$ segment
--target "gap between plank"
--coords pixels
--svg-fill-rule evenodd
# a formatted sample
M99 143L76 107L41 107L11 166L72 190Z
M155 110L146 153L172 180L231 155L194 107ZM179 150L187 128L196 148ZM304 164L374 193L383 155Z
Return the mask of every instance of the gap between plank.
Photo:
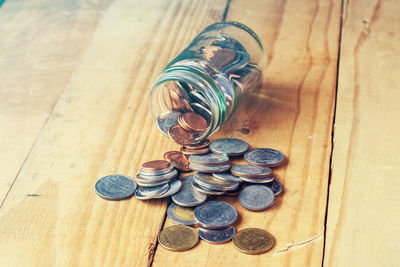
M147 266L150 267L152 266L154 259L158 246L158 236L160 232L164 229L165 221L166 223L167 214L167 210L166 208L160 230L156 238L155 245L154 244L154 248L151 252L150 250L149 260ZM172 200L171 199L168 201L167 208L171 204Z
M53 111L62 94L63 90L57 98L55 102L53 104L48 114L46 119L41 128L30 149L23 161L20 168L17 173L12 182L6 194L1 202L0 206L0 210L1 209L6 200L16 181L20 174L20 173L26 162L33 149L39 138ZM1 0L0 1L0 8L1 6ZM66 85L64 88L65 89Z
M163 220L162 225L158 234L157 235L156 242L154 248L150 253L152 254L150 255L149 256L149 261L147 266L150 267L152 266L154 259L158 246L158 235L164 228L167 216L167 209L165 211ZM222 17L221 21L225 21L228 13L231 1L232 0L227 0L227 1ZM171 203L171 199L168 203L167 207Z
M334 136L336 116L337 104L337 100L339 76L340 58L341 53L342 31L343 24L344 18L344 1L346 0L341 0L341 6L340 10L341 14L340 16L339 33L338 41L337 64L337 73L336 80L335 97L333 115L331 135L331 150L329 166L329 170L328 185L327 192L326 209L324 225L323 246L323 252L321 266L323 267L324 265L326 242L327 223L329 207L329 203L330 189L332 174L332 166L334 146Z

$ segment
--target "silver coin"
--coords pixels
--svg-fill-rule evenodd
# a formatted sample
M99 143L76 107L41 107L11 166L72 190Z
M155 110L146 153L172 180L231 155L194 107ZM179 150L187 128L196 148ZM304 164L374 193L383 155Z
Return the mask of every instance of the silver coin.
M120 200L128 198L132 196L137 188L136 182L131 178L127 176L121 175L110 175L102 178L97 181L95 185L95 190L98 195L103 198L109 200Z
M159 196L156 197L158 198L162 198L167 197L176 193L180 190L182 185L181 181L177 180L173 180L168 183L169 187L168 191L164 193Z
M239 183L228 181L226 181L220 180L211 175L203 173L197 173L193 176L193 180L199 185L200 185L205 188L213 190L222 191L229 191L237 189L239 185Z
M175 169L173 165L171 163L168 167L161 171L158 171L148 172L144 170L143 169L143 168L140 169L140 173L141 175L149 177L163 175L171 172Z
M275 196L279 195L283 190L283 187L279 180L275 179L273 181L265 185L268 187L272 190Z
M210 166L202 165L193 163L189 163L189 168L195 171L206 173L219 173L228 171L230 169L230 165L229 164Z
M219 229L226 228L232 225L236 220L238 215L236 209L231 205L225 202L221 201L208 201L196 207L194 213L195 220L202 226L209 229Z
M267 167L255 166L248 164L242 164L238 165L235 165L231 167L231 173L237 176L251 178L262 178L267 177L272 175L272 171L271 169Z
M170 197L176 204L186 207L191 207L196 206L203 203L207 200L207 194L202 193L197 191L193 188L193 175L189 175L181 179L182 185L180 191Z
M270 183L274 181L274 176L267 176L269 177L261 178L252 178L240 177L242 180L243 181L250 183L261 184L265 184Z
M235 227L231 226L225 229L208 229L203 227L199 227L198 232L200 238L205 241L214 244L219 244L227 242L232 239L236 232Z
M215 165L228 164L229 160L229 157L225 155L219 155L212 153L206 153L208 154L194 155L190 155L189 158L189 162L202 165L208 165L210 166Z
M211 123L212 119L212 115L211 111L202 105L198 103L191 103L190 105L195 112L203 117L206 121L208 125Z
M225 154L229 156L238 156L244 154L248 149L248 144L244 141L239 139L233 138L221 138L223 139L218 139L210 143L209 148L213 153L218 154Z
M157 198L169 190L169 185L167 182L166 184L150 187L142 187L135 191L135 197L141 200L145 200L150 199Z
M182 113L175 111L171 111L160 115L157 119L157 125L160 130L167 136L168 136L168 131L171 126L178 124L178 119L179 117Z
M213 190L206 188L205 188L200 185L198 185L194 180L192 185L195 190L202 193L209 195L222 195L226 192L224 191Z
M223 172L225 173L213 173L212 175L216 178L221 180L234 182L239 183L243 182L242 181L239 177L228 172Z
M172 180L168 180L154 183L148 183L147 181L144 183L143 184L141 180L136 179L137 184L142 187L153 187L166 184L170 181Z
M168 173L160 175L156 175L148 176L141 173L138 176L137 174L137 179L142 180L142 182L145 182L145 180L149 181L149 183L152 182L159 182L169 180L176 178L178 174L177 170L174 169L174 170Z
M244 156L245 160L254 165L261 166L275 167L280 165L284 162L285 158L284 156L280 151L268 148L255 148L257 149L248 150L250 151L246 152Z
M266 186L262 185L249 185L242 190L239 195L238 199L240 204L245 208L252 211L259 211L264 210L270 207L274 204L275 200L274 194L272 190Z
M198 223L193 219L194 220L190 220L184 219L178 216L175 211L176 208L179 207L178 205L172 202L173 203L170 203L167 209L167 216L173 221L179 224L188 225L195 225ZM185 207L185 209L190 209L189 207ZM193 207L192 210L194 210Z

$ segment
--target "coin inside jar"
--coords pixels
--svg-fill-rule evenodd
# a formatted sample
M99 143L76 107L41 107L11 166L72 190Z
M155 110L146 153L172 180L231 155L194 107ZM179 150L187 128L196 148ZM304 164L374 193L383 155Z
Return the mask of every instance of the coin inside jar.
M192 112L188 112L181 115L179 116L178 121L180 126L186 130L192 132L190 131L196 132L200 132L204 131L207 127L207 123L205 119L203 117L196 113Z
M275 243L275 239L270 233L263 229L257 228L248 228L239 231L233 238L233 243L235 248L244 253L249 254L260 254L264 253L268 251L273 247Z
M168 131L168 133L169 137L175 141L177 143L182 145L186 145L192 143L194 139L194 137L192 133L185 130L181 127L179 125L175 125L171 127L170 127Z
M162 114L159 116L158 117L156 122L159 129L166 135L168 135L168 131L171 126L178 124L178 120L179 116L183 113L181 113L177 111L171 111Z
M176 251L182 251L187 250L195 246L198 242L199 238L198 234L195 229L185 225L176 225L165 228L161 231L158 237L158 242L159 240L160 245L169 250Z

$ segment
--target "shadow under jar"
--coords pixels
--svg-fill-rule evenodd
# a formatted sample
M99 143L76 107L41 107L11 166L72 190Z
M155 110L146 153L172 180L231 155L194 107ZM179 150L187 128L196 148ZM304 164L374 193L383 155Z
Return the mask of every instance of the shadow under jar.
M170 62L156 80L151 89L149 99L150 110L156 120L157 126L165 135L169 136L168 132L172 126L179 125L183 131L189 132L192 137L189 143L197 143L214 133L231 117L238 105L241 97L244 93L251 92L261 85L262 79L262 68L266 64L264 50L261 42L256 33L240 22L216 22L206 28L175 58ZM185 113L196 113L204 118L206 126L200 129L193 129L182 118ZM200 119L193 123L200 124L204 120ZM187 118L197 118L193 114Z

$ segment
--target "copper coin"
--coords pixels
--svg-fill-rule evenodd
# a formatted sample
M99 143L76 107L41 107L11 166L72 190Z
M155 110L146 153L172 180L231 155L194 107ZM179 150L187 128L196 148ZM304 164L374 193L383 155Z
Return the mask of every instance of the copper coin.
M182 153L186 155L194 155L205 154L209 152L209 148L208 147L197 149L192 149L184 147L182 150Z
M164 159L168 160L174 167L182 171L191 171L191 169L189 167L189 162L182 152L176 151L169 151L164 154Z
M193 110L189 103L186 99L182 98L181 101L187 111L192 112L193 112Z
M175 126L170 127L168 131L168 135L177 143L182 145L186 145L191 143L194 139L194 137L192 133L186 131L178 125L173 125Z
M185 145L185 148L196 149L198 149L206 147L210 144L210 140L209 139L205 139L200 142L195 144L193 144Z
M170 167L170 163L168 161L164 160L152 160L154 161L150 161L143 164L141 170L145 171L146 172L157 172L161 170L166 169L169 167Z
M193 131L197 132L201 132L205 130L207 127L207 123L205 119L203 117L196 113L192 112L188 112L184 114L183 114L180 119L182 119L178 122L182 122L182 124L181 126L185 128L187 127Z

